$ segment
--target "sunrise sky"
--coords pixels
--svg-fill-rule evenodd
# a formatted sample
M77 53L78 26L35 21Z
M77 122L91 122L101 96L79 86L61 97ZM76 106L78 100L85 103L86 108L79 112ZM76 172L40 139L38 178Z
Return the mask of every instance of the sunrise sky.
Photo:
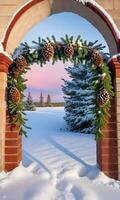
M30 30L21 42L25 42L25 41L31 44L33 40L37 40L38 37L45 38L49 36L53 35L58 39L65 36L65 33L72 37L72 35L76 38L79 34L81 35L83 39L85 39L89 41L95 41L97 38L100 44L101 42L102 44L107 46L106 42L102 36L89 22L77 15L72 13L63 13L59 14L56 14L39 23ZM29 91L30 91L34 100L38 100L41 92L42 92L44 96L44 100L46 100L47 93L48 94L50 94L52 98L52 101L57 102L63 101L63 96L61 88L61 86L63 83L62 78L67 79L68 79L68 76L66 70L65 72L65 67L72 65L71 63L67 63L63 64L62 62L58 62L54 65L53 65L49 62L42 68L34 64L26 75L26 77L28 80L27 85L28 87L26 91L26 96ZM106 51L108 51L108 47L106 47Z

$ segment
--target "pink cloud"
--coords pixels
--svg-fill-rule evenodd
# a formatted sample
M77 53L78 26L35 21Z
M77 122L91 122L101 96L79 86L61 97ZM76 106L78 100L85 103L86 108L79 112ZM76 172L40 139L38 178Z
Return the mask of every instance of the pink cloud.
M31 65L31 70L28 71L25 78L28 79L27 84L27 88L28 88L25 93L27 96L28 91L30 91L33 97L33 99L38 100L39 100L40 93L42 92L46 100L47 93L48 94L50 94L52 98L53 101L63 101L63 95L61 85L63 85L63 80L61 80L62 78L67 79L68 79L68 75L64 67L71 66L71 63L69 63L63 64L62 62L58 62L54 65L53 65L49 62L41 68L39 65L35 64L32 67Z
M35 65L31 66L31 70L28 71L26 75L27 80L28 79L27 83L27 87L38 88L53 88L60 87L63 82L61 79L63 78L68 79L68 77L67 73L65 69L65 66L68 66L68 64L65 65L61 62L59 62L54 65L53 65L50 63L46 64L42 69L40 66L33 64ZM70 63L69 64L70 66Z

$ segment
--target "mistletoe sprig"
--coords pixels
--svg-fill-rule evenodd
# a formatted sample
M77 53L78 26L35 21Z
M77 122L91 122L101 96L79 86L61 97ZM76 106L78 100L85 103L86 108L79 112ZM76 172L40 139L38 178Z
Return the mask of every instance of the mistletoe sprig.
M33 45L29 46L26 42L21 44L19 48L16 49L13 55L14 63L10 67L10 72L8 78L8 105L9 111L14 117L14 123L18 123L21 127L21 133L26 135L26 132L23 130L23 126L27 127L26 124L27 119L25 117L23 99L24 95L24 91L26 87L24 75L29 69L28 65L29 66L35 63L40 64L41 67L49 61L52 60L53 64L59 60L64 61L62 62L71 61L75 66L81 63L85 63L90 62L91 64L91 70L95 74L92 85L94 88L95 94L95 98L94 102L96 106L93 111L96 115L96 119L94 123L95 125L95 130L96 140L102 136L102 129L106 124L110 116L109 111L111 104L111 100L114 94L111 79L110 72L108 66L106 65L105 58L107 55L104 54L105 57L102 56L102 51L104 47L100 44L98 44L98 41L92 42L83 41L79 35L75 40L72 35L70 38L66 34L65 38L61 38L58 42L55 37L48 38L44 39L38 38L38 41L33 41Z

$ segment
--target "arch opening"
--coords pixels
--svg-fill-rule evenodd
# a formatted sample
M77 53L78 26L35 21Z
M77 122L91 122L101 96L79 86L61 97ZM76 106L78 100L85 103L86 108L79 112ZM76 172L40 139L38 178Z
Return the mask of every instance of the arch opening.
M96 95L98 96L98 91L100 92L99 96L101 95L101 91L100 91L102 86L106 86L105 82L109 80L110 81L108 85L110 86L109 90L111 98L112 96L112 90L110 93L111 87L111 82L109 74L109 69L105 64L101 58L100 54L98 54L98 52L93 52L98 49L93 49L94 45L95 44L90 44L93 46L86 45L85 47L85 43L78 40L75 44L73 40L71 43L71 36L68 41L66 37L66 41L68 42L62 43L58 42L57 49L58 47L57 53L58 51L58 59L63 58L63 61L65 58L65 61L72 58L73 60L78 62L81 54L82 52L83 58L84 61L88 56L88 58L91 62L91 56L97 53L97 56L101 59L99 60L93 59L92 61L94 65L96 65L95 70L103 74L103 70L108 71L107 78L109 79L105 79L101 80L101 78L99 84L98 82L99 88L97 85L97 91ZM18 57L10 67L9 71L8 84L8 96L10 101L8 101L8 108L10 109L7 115L9 118L12 111L12 115L16 117L16 113L20 113L19 106L16 106L16 103L21 103L20 95L19 91L22 92L24 91L18 87L18 88L16 87L20 85L18 84L25 82L21 80L19 74L17 79L17 76L15 81L14 76L14 72L16 71L12 69L14 69L14 63L17 67L18 64L20 70L19 73L21 73L24 68L23 63L25 63L26 62L23 57L21 58ZM31 50L35 50L31 52L30 49L31 47L26 46L23 46L23 50L22 55L25 56L26 60L27 60L29 65L39 60L40 63L43 64L50 58L54 58L52 59L56 61L56 54L53 51L53 47L56 48L56 45L54 46L56 40L52 39L54 40L52 42L48 40L48 43L44 41L42 44L39 41L38 44L39 48L33 49ZM98 105L96 112L97 110L98 116L96 117L101 118L98 112L104 110L103 112L104 114L106 113L106 116L104 115L105 123L108 116L108 112L105 111L104 108L110 109L110 102L107 97L107 99L103 106L103 103L101 107L101 102L98 103L97 99L96 98L97 107ZM72 48L74 48L74 51L76 51L76 46L81 52L80 54L73 53L73 51L71 55L66 55L65 51L67 47L71 47L70 45L73 45ZM101 135L101 129L102 127L100 123L96 124L96 136L97 140ZM20 127L17 128L17 133L24 133L23 129ZM53 45L52 46L52 51L50 49L51 47L49 46L49 51L46 45ZM99 164L100 157L100 154L98 155L97 153L97 158ZM49 58L45 56L46 54L46 50L48 54L50 50ZM36 57L36 53L39 52L40 57ZM17 120L20 120L20 124L22 117L21 119L19 115L18 116ZM13 125L11 123L11 126L14 132L14 130ZM12 169L7 166L6 170ZM8 131L8 129L6 129L6 134ZM55 54L53 55L52 56L51 52ZM30 57L34 59L32 61ZM21 160L21 156L19 161L20 162ZM61 51L64 49L64 52ZM40 54L39 50L40 51L42 52ZM97 64L94 63L97 61ZM10 83L10 79L12 80ZM96 82L95 80L95 84L96 86ZM98 120L99 122L102 120ZM98 110L99 107L100 110ZM26 50L27 47L27 52ZM17 94L17 99L16 97ZM11 133L12 135L12 130Z

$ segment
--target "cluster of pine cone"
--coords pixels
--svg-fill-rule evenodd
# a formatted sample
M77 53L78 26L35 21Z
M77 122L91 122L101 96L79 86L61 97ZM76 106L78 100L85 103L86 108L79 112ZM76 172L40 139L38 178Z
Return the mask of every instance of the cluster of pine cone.
M53 59L54 55L54 46L50 43L46 43L43 47L42 51L42 55L45 61L50 61L48 60ZM66 57L71 58L73 56L74 52L74 46L73 48L72 44L68 44L64 49L64 55L65 53Z
M22 72L24 70L27 65L26 59L21 55L13 62L13 64L11 66L11 71L14 78L17 79L17 78L21 71ZM14 86L10 88L8 92L8 96L9 100L10 100L14 103L19 103L21 99L21 95L18 89L16 89L18 88Z
M42 50L42 54L43 58L45 61L50 61L48 60L53 59L54 55L54 46L53 44L49 42L50 43L45 43ZM91 55L92 62L95 66L100 67L103 65L103 59L102 55L98 52L94 50ZM66 57L71 58L74 54L74 46L71 44L67 44L64 48L64 53Z

